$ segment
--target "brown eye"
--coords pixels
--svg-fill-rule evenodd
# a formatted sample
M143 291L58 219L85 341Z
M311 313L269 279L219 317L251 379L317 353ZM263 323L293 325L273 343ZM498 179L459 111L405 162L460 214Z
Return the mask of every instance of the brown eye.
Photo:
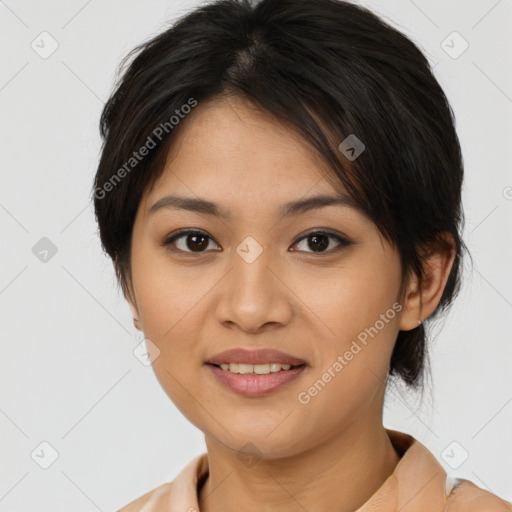
M164 241L163 245L167 246L174 245L178 250L178 252L193 253L200 253L205 252L209 245L209 241L213 241L211 237L202 231L192 230L182 230Z
M297 242L294 245L301 243L306 240L305 246L312 250L304 252L321 253L328 253L335 252L344 246L348 246L351 242L337 234L323 231L316 231L310 233L303 237ZM331 240L338 241L338 248L326 250L329 246Z

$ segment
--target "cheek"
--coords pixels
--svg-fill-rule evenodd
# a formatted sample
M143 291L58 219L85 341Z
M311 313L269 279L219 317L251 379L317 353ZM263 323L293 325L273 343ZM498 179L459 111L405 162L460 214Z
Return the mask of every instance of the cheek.
M212 284L195 279L185 271L178 271L165 259L147 251L147 255L142 250L138 254L134 252L132 259L133 280L138 302L140 317L144 330L144 336L157 346L160 352L152 364L154 373L165 392L180 411L193 422L198 414L196 400L191 400L191 396L201 397L197 381L198 373L202 365L200 339L204 338L200 333L206 313L204 309L204 296Z
M380 385L379 381L385 382L390 359L398 331L399 313L402 307L396 300L399 286L400 272L399 264L396 260L371 262L359 257L358 260L339 268L335 278L328 281L320 279L315 283L305 281L301 292L306 299L310 319L316 317L315 323L318 327L318 335L314 344L315 358L319 363L313 370L311 383L320 378L319 387L326 383L329 390L321 392L323 398L318 400L320 408L324 399L326 408L329 401L340 400L350 402L372 394Z
M186 270L176 269L164 255L161 248L156 249L146 242L135 247L132 254L132 270L134 286L141 320L148 338L154 337L156 343L163 343L167 338L171 338L179 323L200 300L202 292L195 287L186 275Z
M393 288L384 286L376 291L374 282L370 287L368 282L354 280L349 282L345 281L343 286L329 288L329 293L323 296L325 309L321 319L332 331L329 335L317 337L315 349L319 363L312 371L301 390L302 394L297 397L301 414L301 429L305 432L316 432L318 428L318 417L323 418L322 428L325 435L335 434L342 425L364 415L364 411L378 404L384 392L392 352L398 331L398 321L400 305L394 301ZM364 297L360 296L363 290L367 291Z
M197 381L198 373L202 368L205 355L205 343L204 325L209 313L208 293L215 285L218 280L217 274L209 273L192 266L178 266L171 263L170 259L150 248L141 248L133 252L132 263L133 278L144 336L157 346L160 352L158 357L152 363L155 374L167 393L181 410L188 416L187 409L190 405L190 396L184 389L192 391L198 386Z
M356 257L348 259L336 268L330 268L322 272L315 271L298 273L288 277L292 288L301 301L304 313L319 328L318 339L332 340L337 349L342 349L348 341L376 323L384 315L386 329L379 323L379 330L389 330L389 324L396 325L398 317L396 300L398 295L400 276L399 262L392 258L375 258L369 250L367 254L360 252Z

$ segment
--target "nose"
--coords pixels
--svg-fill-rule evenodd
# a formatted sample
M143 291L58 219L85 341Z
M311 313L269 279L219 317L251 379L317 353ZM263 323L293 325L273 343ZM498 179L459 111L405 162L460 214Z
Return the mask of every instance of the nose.
M216 311L217 320L226 327L236 328L249 333L256 333L288 324L291 320L293 313L293 294L286 284L279 265L272 263L272 250L263 250L259 256L253 261L234 253L230 270L217 289L218 297Z

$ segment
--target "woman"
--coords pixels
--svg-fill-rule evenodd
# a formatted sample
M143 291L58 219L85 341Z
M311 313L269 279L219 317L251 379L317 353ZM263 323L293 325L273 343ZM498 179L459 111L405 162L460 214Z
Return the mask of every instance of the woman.
M103 247L114 263L117 276L132 311L136 328L144 332L149 359L164 390L186 417L205 434L207 452L193 459L171 483L163 484L123 507L122 512L178 511L227 512L246 510L427 511L512 510L511 504L465 480L449 477L427 448L408 434L383 428L383 400L389 377L401 379L414 390L421 387L426 363L426 326L450 304L459 289L463 253L461 191L464 167L451 109L422 52L407 38L362 7L338 0L264 0L254 5L244 0L221 0L197 9L129 55L137 53L106 105L100 122L104 145L94 185L95 208Z

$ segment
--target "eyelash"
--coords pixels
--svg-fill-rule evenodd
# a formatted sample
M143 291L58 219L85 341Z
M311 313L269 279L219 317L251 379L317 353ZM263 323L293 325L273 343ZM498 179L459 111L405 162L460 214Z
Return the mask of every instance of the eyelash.
M337 252L343 248L353 244L354 243L339 234L319 229L321 230L312 231L298 238L293 244L294 246L301 241L315 235L322 235L330 237L340 242L339 246L333 250L323 252L303 251L296 251L299 252L305 252L309 254L314 254L319 256L326 255L330 255ZM206 232L200 230L183 228L177 231L172 234L163 241L162 245L166 247L172 245L175 241L188 235L202 235L214 241ZM193 251L184 251L180 249L171 251L194 256L206 253L208 251L191 252Z

